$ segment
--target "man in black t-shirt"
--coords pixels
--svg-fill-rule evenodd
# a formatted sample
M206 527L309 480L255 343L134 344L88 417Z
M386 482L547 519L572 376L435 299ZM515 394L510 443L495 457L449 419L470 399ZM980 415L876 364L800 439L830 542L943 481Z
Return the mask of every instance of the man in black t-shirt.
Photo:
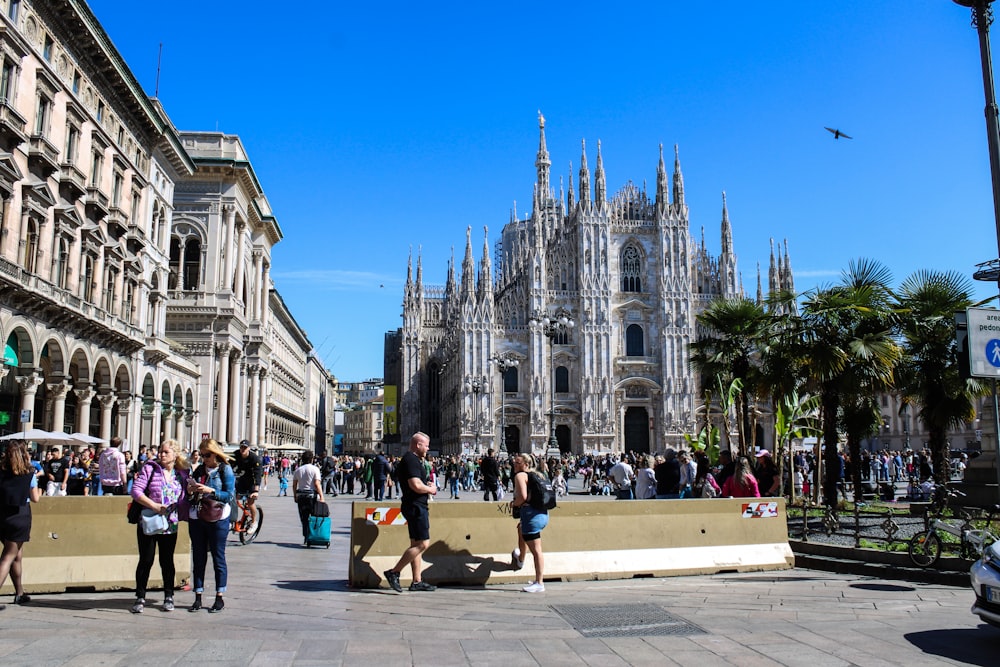
M52 447L50 450L50 458L45 462L44 467L47 482L45 495L50 496L65 496L67 487L69 471L69 462L68 458L63 456L59 447Z
M246 508L250 516L251 526L256 520L255 502L258 497L262 478L262 467L260 459L250 448L250 442L242 439L239 450L234 455L232 466L235 478L235 490L237 494L246 498Z
M412 580L409 591L434 591L436 587L421 581L422 553L428 548L430 539L429 530L428 497L437 493L437 487L428 483L428 474L424 462L429 446L429 436L419 431L411 437L409 451L402 457L396 469L402 492L401 512L406 520L410 539L410 546L403 554L395 566L383 574L390 587L397 592L402 592L400 581L400 573L407 564L411 566Z

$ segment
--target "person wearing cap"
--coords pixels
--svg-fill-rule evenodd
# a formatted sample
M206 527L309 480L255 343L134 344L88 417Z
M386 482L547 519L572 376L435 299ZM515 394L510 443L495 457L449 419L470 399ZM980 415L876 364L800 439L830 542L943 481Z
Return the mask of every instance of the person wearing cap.
M777 468L769 451L765 449L762 449L756 453L756 465L755 476L757 480L761 497L771 497L780 493L780 481Z
M262 467L260 459L257 454L251 451L249 440L244 439L240 443L239 450L235 453L232 465L235 476L235 490L238 496L244 497L247 511L250 515L251 527L256 521L256 516L255 502L259 494L262 477Z

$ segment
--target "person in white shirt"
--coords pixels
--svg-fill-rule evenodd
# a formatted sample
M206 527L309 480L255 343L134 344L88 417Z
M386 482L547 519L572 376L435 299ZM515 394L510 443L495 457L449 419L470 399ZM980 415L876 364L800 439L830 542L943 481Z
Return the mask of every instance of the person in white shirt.
M634 495L632 485L635 476L632 468L623 457L609 469L609 474L615 482L616 490L617 499L633 499Z
M313 464L314 454L308 450L302 453L300 464L293 474L292 479L293 496L298 506L299 514L302 525L303 539L307 539L308 535L309 518L313 508L313 501L324 502L322 486L322 474L319 468Z

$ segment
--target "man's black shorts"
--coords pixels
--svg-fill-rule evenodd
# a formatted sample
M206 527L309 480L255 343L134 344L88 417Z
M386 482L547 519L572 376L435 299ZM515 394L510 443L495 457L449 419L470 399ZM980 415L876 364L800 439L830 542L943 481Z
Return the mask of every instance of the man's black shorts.
M425 541L430 539L429 530L429 515L427 505L416 504L405 504L401 506L401 512L407 521L409 536L411 540L420 541Z

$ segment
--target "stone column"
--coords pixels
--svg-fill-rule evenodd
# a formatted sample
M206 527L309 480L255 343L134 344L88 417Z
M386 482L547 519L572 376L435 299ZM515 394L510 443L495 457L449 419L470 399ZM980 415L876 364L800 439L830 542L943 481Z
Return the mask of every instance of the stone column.
M131 407L132 399L127 395L118 395L117 405L119 417L118 422L118 431L116 435L124 441L129 440L130 430L130 426L129 421L131 413Z
M237 248L235 272L235 294L238 299L243 300L244 278L244 274L243 270L245 258L245 243L244 235L246 224L241 219L238 223L238 232L236 236ZM244 302L244 309L248 305Z
M151 441L147 443L150 447L157 448L163 439L162 432L162 405L159 400L154 398L152 408Z
M267 398L266 386L267 370L261 368L260 375L260 382L261 388L258 407L257 409L258 413L258 435L260 443L264 443L267 437L266 426Z
M90 409L91 403L95 393L92 389L86 388L73 390L77 398L77 432L89 434Z
M117 398L113 393L99 393L98 400L101 407L101 413L99 437L107 442L111 437L111 423L112 411Z
M260 410L260 368L256 365L251 365L248 369L250 380L250 396L249 400L250 408L248 438L252 444L257 445L262 441L259 435L258 423Z
M262 252L258 250L253 250L253 278L254 282L251 299L249 320L260 320L261 316L260 311L261 289L262 279L261 281Z
M52 431L57 432L64 432L65 407L65 401L70 385L64 381L46 385L52 402Z
M174 411L171 406L166 406L161 412L163 422L163 440L174 439L173 428L173 421Z
M105 257L104 248L99 248L94 268L93 285L94 283L93 302L98 308L103 308L104 302L103 295L106 284L105 275Z
M261 302L261 314L260 318L262 330L267 326L269 316L269 263L264 263L262 271Z
M235 207L227 204L224 208L225 215L226 235L224 249L224 267L221 279L221 288L223 292L232 290L232 275L234 238L235 214Z
M216 413L216 432L213 437L221 442L228 442L227 438L230 373L230 356L231 346L227 344L219 344L217 350L219 365L219 371L217 388Z
M232 357L233 369L231 380L229 413L230 417L230 424L229 433L232 441L239 441L244 431L244 411L243 384L244 366L240 359L240 350L234 350Z
M34 420L36 415L34 415L34 405L37 387L45 380L34 372L30 374L17 377L17 382L21 390L21 410L29 410L31 419L25 424L21 424L21 428L25 430L33 428Z

